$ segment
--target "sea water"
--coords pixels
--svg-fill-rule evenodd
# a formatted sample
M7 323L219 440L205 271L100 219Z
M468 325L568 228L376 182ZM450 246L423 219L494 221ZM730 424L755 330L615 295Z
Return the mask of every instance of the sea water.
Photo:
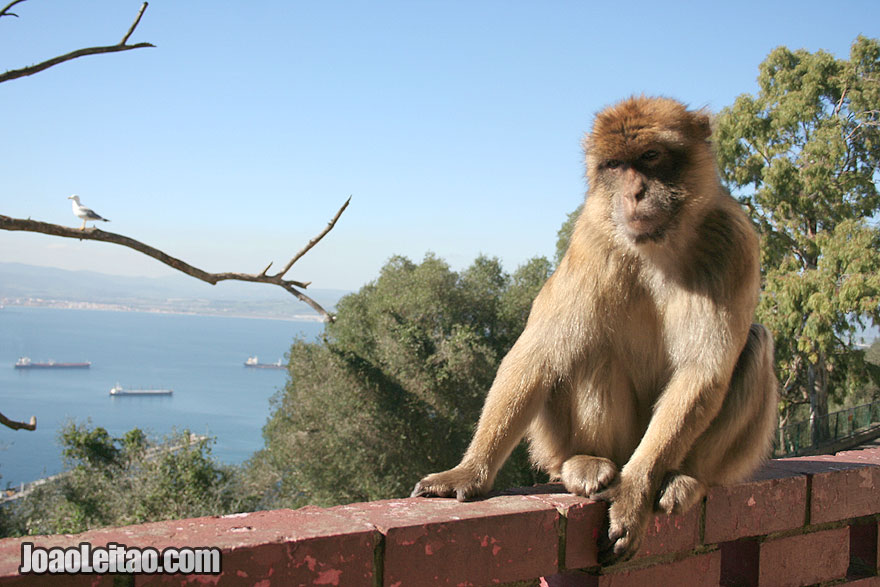
M287 383L287 370L246 368L243 362L256 354L262 364L283 360L295 337L314 342L324 328L322 323L224 317L8 306L0 310L0 411L10 419L27 422L33 414L37 419L37 431L0 429L0 486L16 485L60 472L63 466L57 431L69 421L103 427L116 438L136 426L155 438L183 429L217 438L211 453L224 463L241 463L263 446L262 428L270 414L270 398ZM15 360L25 355L35 362L92 362L89 369L14 369ZM172 388L172 396L109 396L109 391L117 382L125 388Z

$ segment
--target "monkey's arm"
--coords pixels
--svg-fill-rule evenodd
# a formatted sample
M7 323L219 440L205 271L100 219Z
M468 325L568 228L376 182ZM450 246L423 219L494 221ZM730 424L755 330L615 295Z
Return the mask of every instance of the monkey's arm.
M412 496L434 496L447 497L454 496L461 501L486 493L490 489L499 469L521 439L552 385L543 353L531 343L532 335L526 330L502 362L493 384L490 389L473 438L460 464L453 469L427 476L416 485Z
M609 496L613 502L609 511L609 535L615 557L626 557L637 549L648 518L652 512L655 499L666 474L680 466L698 438L709 426L721 408L734 366L748 329L743 320L731 321L729 312L711 306L702 300L679 301L676 309L681 318L668 325L678 334L677 341L671 348L673 372L667 385L656 402L647 430L635 451L620 473L620 483ZM699 322L689 318L695 315L701 316Z
M522 438L550 391L570 364L576 343L572 338L561 338L552 331L552 326L567 317L549 318L547 314L559 311L560 305L556 301L551 278L535 300L526 328L502 362L487 396L474 436L460 464L453 469L429 475L420 481L412 492L412 496L454 496L461 501L488 492L499 469Z

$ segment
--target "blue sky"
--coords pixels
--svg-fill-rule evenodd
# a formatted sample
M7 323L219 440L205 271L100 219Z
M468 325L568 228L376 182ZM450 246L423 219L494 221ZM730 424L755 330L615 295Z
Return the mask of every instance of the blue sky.
M289 277L313 281L313 287L355 289L376 277L381 266L395 253L419 260L430 250L461 269L480 253L500 257L509 272L533 255L553 255L558 227L584 196L581 139L596 111L632 93L663 94L718 112L740 94L755 91L758 65L773 47L823 49L845 58L856 35L880 36L880 6L876 1L828 2L627 3L490 1L328 2L152 1L130 42L151 41L157 48L81 58L30 77L0 84L2 113L0 213L76 226L67 197L77 192L85 204L113 221L103 227L141 240L209 271L259 272L270 260L281 265L325 224L350 194L353 201L332 233L295 266ZM140 7L139 0L29 1L14 7L20 18L0 18L0 70L19 68L74 49L119 42ZM119 274L156 276L174 273L155 261L112 245L0 231L0 260Z

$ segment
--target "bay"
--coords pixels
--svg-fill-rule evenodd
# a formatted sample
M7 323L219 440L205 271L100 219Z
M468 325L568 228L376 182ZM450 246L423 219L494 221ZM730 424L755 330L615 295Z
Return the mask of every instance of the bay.
M263 446L262 429L270 413L270 397L287 383L287 370L244 368L247 357L257 355L262 363L283 360L295 336L313 342L323 330L323 323L208 316L7 306L0 310L0 411L13 420L26 421L33 415L37 416L37 431L0 429L0 484L14 486L62 471L61 449L57 441L58 430L70 420L104 427L115 437L136 426L145 430L151 437L159 438L177 429L217 437L211 452L223 463L241 463ZM24 355L35 361L92 362L90 369L15 370L14 362ZM125 388L171 388L172 396L111 397L108 390L118 382Z

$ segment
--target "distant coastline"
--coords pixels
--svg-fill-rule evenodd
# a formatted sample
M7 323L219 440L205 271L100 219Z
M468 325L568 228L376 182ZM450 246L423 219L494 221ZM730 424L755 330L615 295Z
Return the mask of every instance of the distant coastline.
M222 309L209 307L194 309L167 307L145 304L132 305L117 303L105 303L38 298L0 298L0 306L46 308L119 312L130 312L160 314L187 315L291 321L298 322L323 322L321 316L314 314L302 314L286 315L278 313L255 313L243 312L239 309L226 311ZM183 299L179 303L185 303Z
M92 271L73 271L57 268L32 266L18 263L0 262L0 305L13 306L127 312L132 312L250 318L322 323L320 315L311 308L279 288L252 287L249 283L226 282L214 286L183 275L170 275L166 277L137 277L106 274ZM309 288L308 295L332 314L339 299L351 292L342 290Z

